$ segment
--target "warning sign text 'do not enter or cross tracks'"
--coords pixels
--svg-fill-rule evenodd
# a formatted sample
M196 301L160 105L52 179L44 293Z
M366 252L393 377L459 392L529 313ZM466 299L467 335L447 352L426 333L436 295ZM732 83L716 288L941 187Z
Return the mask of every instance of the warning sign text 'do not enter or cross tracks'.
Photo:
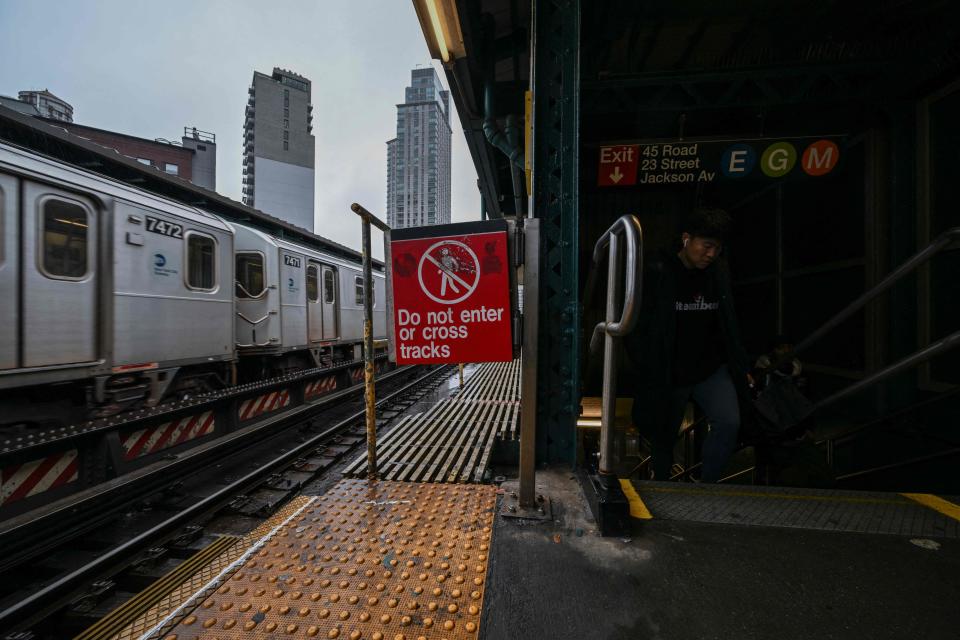
M502 220L399 229L392 230L390 242L395 354L397 364L425 364L506 361L512 360L509 260L506 224Z

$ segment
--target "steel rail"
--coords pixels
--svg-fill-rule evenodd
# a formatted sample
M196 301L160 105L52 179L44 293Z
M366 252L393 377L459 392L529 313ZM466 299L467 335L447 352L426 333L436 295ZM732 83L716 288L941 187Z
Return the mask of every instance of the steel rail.
M0 612L0 628L7 629L19 622L28 621L31 614L36 616L40 607L46 609L80 585L122 567L124 558L133 555L149 543L179 527L224 505L233 497L249 488L284 464L291 462L364 417L366 411L359 411L252 471L213 494L199 501L104 554L94 560L49 584L6 609ZM442 367L424 375L381 399L377 404L386 404L428 380L448 371L449 367Z

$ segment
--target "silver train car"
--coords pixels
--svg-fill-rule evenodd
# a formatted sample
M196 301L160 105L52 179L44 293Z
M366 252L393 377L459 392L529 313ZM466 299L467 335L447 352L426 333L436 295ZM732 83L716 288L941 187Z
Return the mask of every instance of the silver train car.
M363 288L361 265L217 216L13 146L0 144L0 426L65 424L80 419L110 415L132 407L154 405L166 398L224 388L231 384L361 357ZM374 271L374 335L381 341L385 334L384 276Z

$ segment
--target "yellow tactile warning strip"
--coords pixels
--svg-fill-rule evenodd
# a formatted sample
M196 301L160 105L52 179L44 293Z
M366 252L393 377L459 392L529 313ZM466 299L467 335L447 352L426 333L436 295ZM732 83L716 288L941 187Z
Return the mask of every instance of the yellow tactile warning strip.
M901 495L917 502L955 520L960 521L960 506L937 496L930 494L908 493L902 493Z
M240 538L233 536L222 536L182 563L169 573L132 598L76 637L74 640L105 640L118 637L118 633L168 595L173 590L239 542Z
M628 501L630 508L630 515L635 518L642 519L653 519L652 515L639 495L630 480L621 478L619 481L622 489Z
M270 518L204 566L196 570L191 577L174 588L143 615L112 637L112 640L132 640L141 638L173 612L228 567L239 559L251 546L285 520L309 503L310 497L300 496L293 500Z
M324 496L314 498L280 525L255 542L235 568L221 574L170 618L179 621L175 626L161 625L141 638L228 640L267 637L390 640L460 640L477 638L497 491L488 485L428 484L344 479Z

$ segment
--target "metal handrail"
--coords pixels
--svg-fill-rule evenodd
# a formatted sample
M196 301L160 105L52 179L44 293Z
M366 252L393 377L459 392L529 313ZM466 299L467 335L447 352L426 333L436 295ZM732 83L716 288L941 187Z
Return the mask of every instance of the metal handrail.
M887 276L868 291L855 300L794 347L793 352L798 353L810 346L882 293L889 289L897 282L945 248L956 242L960 242L960 227L954 227L942 233L922 250L916 254Z
M272 312L269 312L260 318L256 320L252 320L248 318L241 312L236 312L236 315L248 323L255 326L267 319L268 319Z
M263 347L269 346L277 339L271 338L264 342L260 343L237 343L234 345L238 348L242 348Z
M935 396L910 405L883 416L855 426L845 432L815 441L816 445L833 447L856 439L865 431L877 425L901 418L956 395L960 393L960 384Z
M942 233L924 248L830 319L773 364L772 368L779 366L780 362L809 347L896 283L944 249L960 241L960 227L954 227ZM893 364L814 404L814 409L821 409L863 389L928 360L937 355L960 345L960 330L935 342Z
M591 341L591 352L595 352L599 346L600 334L604 334L603 377L603 389L602 394L599 472L601 476L614 476L613 463L614 426L615 422L617 386L616 382L618 349L616 349L616 340L629 333L635 325L642 296L643 246L642 228L638 219L632 215L623 215L601 237L595 245L593 256L594 263L599 264L606 254L608 258L608 267L606 319L595 326ZM620 280L620 238L622 234L626 246L625 263L626 276L622 307L618 312Z
M838 401L863 389L928 360L946 351L960 346L960 330L931 344L917 352L853 384L814 404L814 409L818 410L828 405Z
M268 291L268 287L265 286L259 294L255 296L250 293L243 285L239 280L235 280L235 287L237 287L246 295L245 299L249 299L254 300L259 299L266 295Z
M837 481L842 481L865 476L884 471L888 471L948 457L957 456L960 452L960 448L954 448L942 451L927 455L914 457L906 460L861 470L835 477Z
M623 215L598 239L593 252L593 262L598 265L603 258L605 250L609 249L610 260L608 268L608 300L607 319L595 326L590 343L590 352L596 352L602 332L614 337L623 337L630 332L635 324L640 300L642 296L643 242L642 228L638 219L632 215ZM618 258L617 235L622 230L626 244L626 260L627 264L623 307L619 321L613 322L611 316L611 300L615 298L619 282L619 274L616 270L616 263ZM631 263L635 268L630 268Z

